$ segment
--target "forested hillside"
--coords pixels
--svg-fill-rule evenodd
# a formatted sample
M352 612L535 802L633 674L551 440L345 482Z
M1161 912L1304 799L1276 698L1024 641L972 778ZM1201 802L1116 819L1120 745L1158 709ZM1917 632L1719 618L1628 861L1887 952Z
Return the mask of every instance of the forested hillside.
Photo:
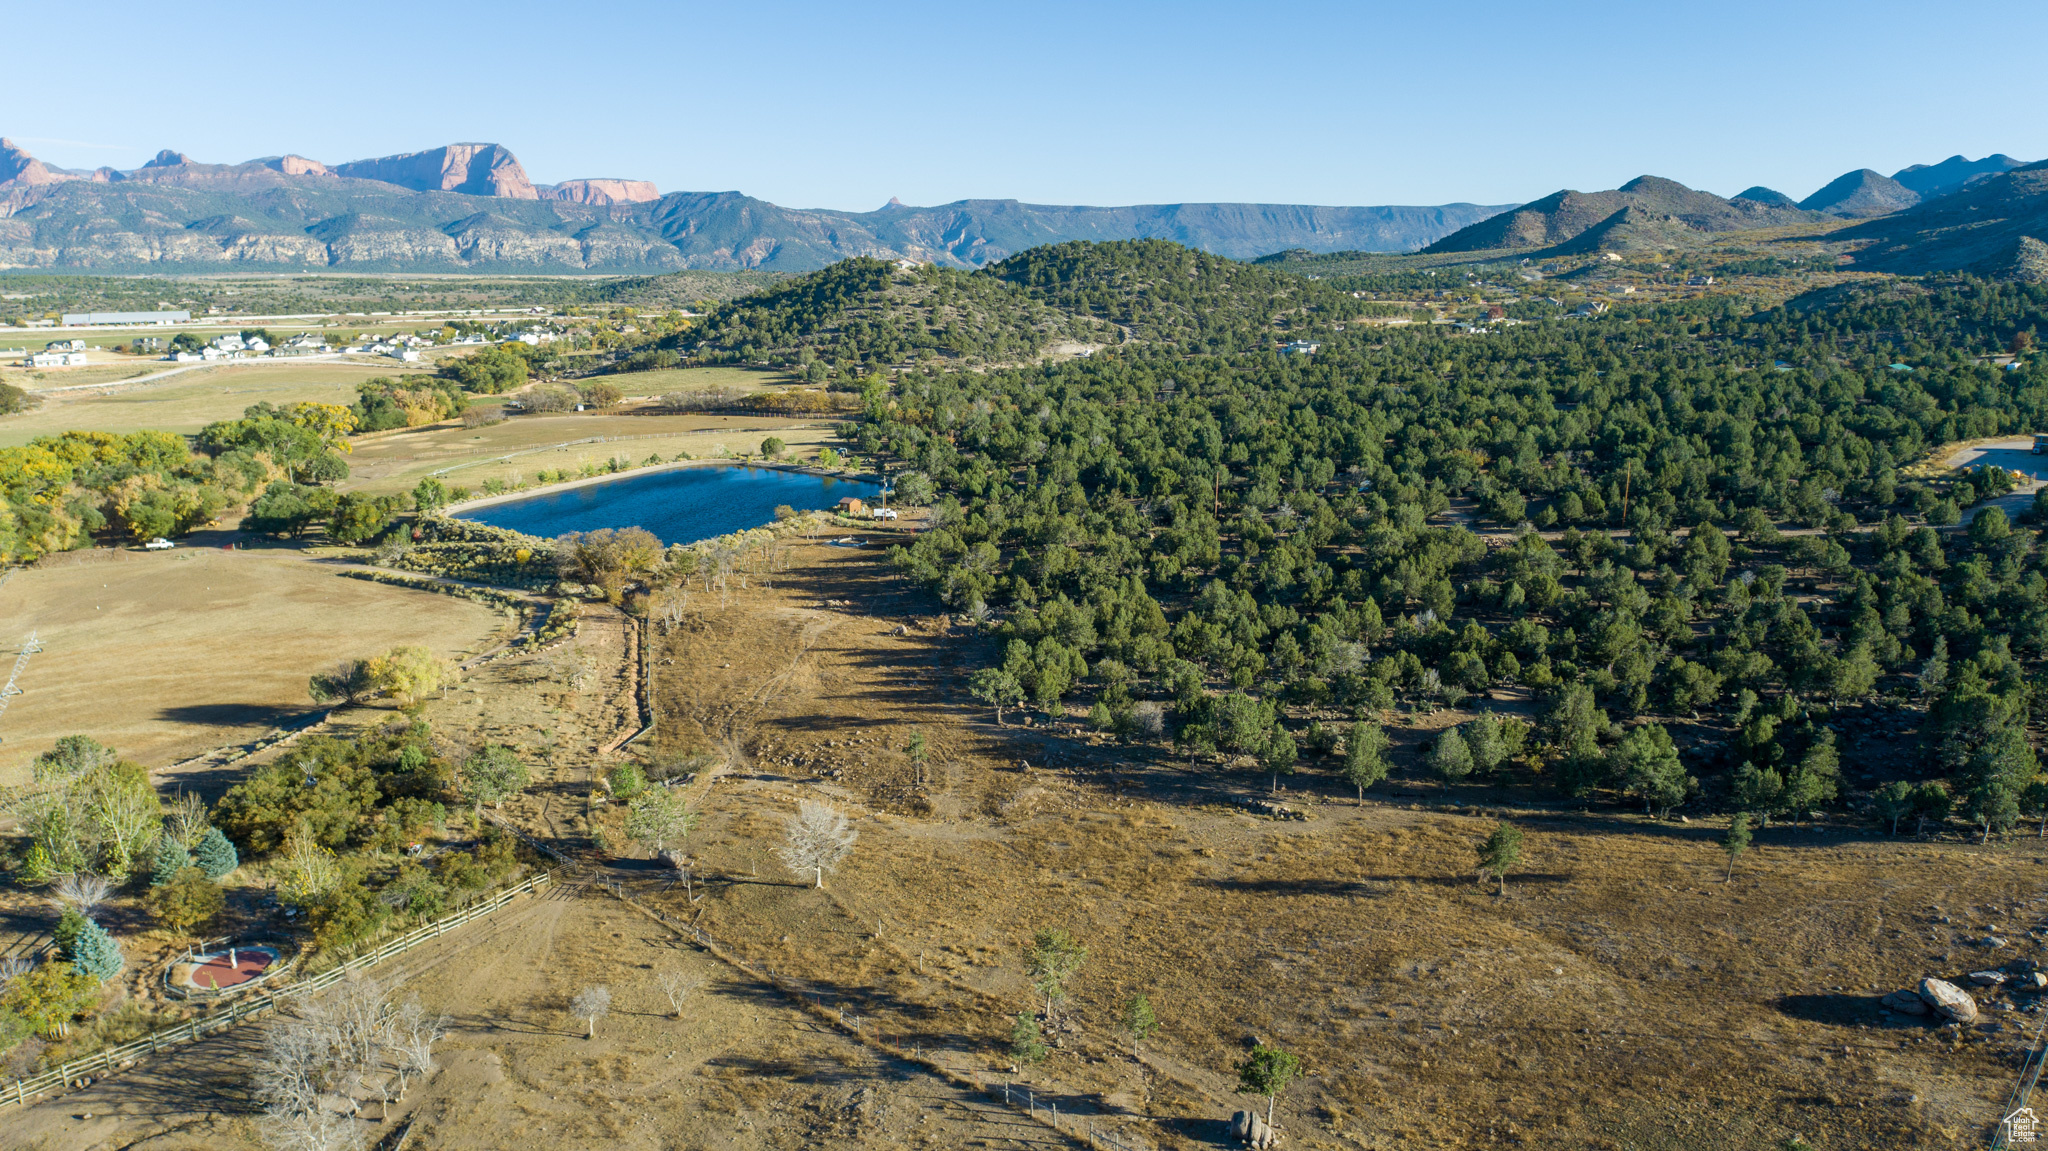
M1233 353L1267 347L1279 336L1320 330L1363 309L1345 294L1276 269L1233 261L1163 241L1062 244L1030 251L973 273L927 265L903 269L891 262L866 258L845 261L720 306L698 327L665 342L665 346L688 348L702 362L760 361L785 366L817 365L814 375L833 367L888 365L922 357L960 366L1028 360L1058 341L1097 347L1135 341L1170 341L1191 349Z
M2007 472L1907 474L1934 445L2036 428L2048 421L2048 368L2027 356L2010 372L1978 358L2026 342L2048 313L2048 288L1955 280L1848 291L1755 313L1733 298L1461 337L1442 328L1329 335L1313 358L1152 342L1058 366L979 373L911 373L853 435L936 481L935 527L897 555L900 568L954 608L998 627L1003 655L976 683L988 702L1088 703L1095 723L1130 738L1170 738L1189 753L1255 757L1263 770L1349 770L1370 782L1376 729L1399 703L1430 709L1481 690L1529 691L1540 707L1528 781L1575 795L1608 793L1663 810L1699 794L1769 816L1849 799L1835 730L1850 713L1925 723L1927 786L1885 800L1926 813L1948 804L1993 831L2046 802L2023 734L2048 637L2048 566L2033 532L1993 510L1954 532L1962 508L2010 486ZM1044 254L1041 291L1090 259ZM1460 739L1438 744L1448 776L1474 770ZM1514 727L1468 733L1492 765ZM1241 310L1258 315L1272 286L1260 281ZM1681 759L1664 724L1688 733Z

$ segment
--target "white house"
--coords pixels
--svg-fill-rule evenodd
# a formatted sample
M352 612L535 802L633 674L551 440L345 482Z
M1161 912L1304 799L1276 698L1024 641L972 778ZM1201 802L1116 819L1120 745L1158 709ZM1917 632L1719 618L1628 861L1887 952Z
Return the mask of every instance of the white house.
M240 335L231 333L219 336L210 342L210 347L221 352L237 352L245 350L247 346Z
M421 356L418 351L408 348L394 347L384 354L402 362L420 362Z
M207 358L189 351L180 350L168 357L172 362L185 363L197 362Z
M86 341L78 339L53 341L46 344L46 351L58 352L69 351L76 351L81 352L87 349Z
M42 368L86 366L88 362L84 351L45 351L31 354L28 358L26 366L33 368Z
M1283 354L1292 355L1312 355L1319 351L1320 346L1319 342L1296 340L1289 343L1282 348Z
M271 345L259 337L248 340L245 345L247 351L257 353L264 353L271 350Z

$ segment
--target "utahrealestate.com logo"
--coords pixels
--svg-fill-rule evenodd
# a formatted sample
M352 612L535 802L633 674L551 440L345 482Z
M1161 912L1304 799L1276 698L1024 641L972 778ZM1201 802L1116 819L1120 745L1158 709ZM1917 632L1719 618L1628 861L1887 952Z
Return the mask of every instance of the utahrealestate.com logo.
M2006 1134L2008 1142L2012 1144L2032 1144L2039 1141L2042 1131L2042 1121L2031 1108L2022 1107L2004 1118L2001 1122Z

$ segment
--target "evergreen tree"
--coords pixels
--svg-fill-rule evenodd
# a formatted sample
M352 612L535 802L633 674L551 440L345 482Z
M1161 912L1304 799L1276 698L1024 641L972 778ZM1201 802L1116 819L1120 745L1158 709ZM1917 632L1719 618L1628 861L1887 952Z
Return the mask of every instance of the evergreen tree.
M73 966L81 973L90 975L104 982L118 976L126 965L115 939L97 924L88 919L71 947Z
M1506 875L1518 865L1521 857L1522 832L1512 825L1502 822L1477 849L1479 873L1482 883L1489 875L1499 878L1500 894L1504 896Z
M1379 725L1361 720L1352 726L1346 741L1343 776L1357 788L1358 802L1362 804L1362 791L1384 779L1391 768L1386 753L1390 742Z
M1646 815L1657 809L1665 812L1682 801L1696 782L1687 775L1675 746L1666 728L1662 724L1648 723L1633 728L1610 752L1610 771L1625 793L1643 799Z
M193 864L191 855L169 833L159 836L150 881L151 887L157 887L169 882L178 872Z
M59 955L66 959L74 958L76 942L91 922L75 907L66 906L52 932L53 942Z
M1722 847L1728 858L1727 881L1732 882L1732 876L1736 861L1749 847L1752 839L1749 823L1749 812L1736 812L1732 818L1729 829L1722 842Z
M1014 1017L1010 1036L1012 1057L1020 1064L1035 1064L1043 1061L1049 1052L1043 1040L1041 1028L1036 1018L1027 1012L1021 1012Z
M1462 778L1472 772L1474 765L1473 757L1466 741L1456 726L1444 730L1431 750L1429 757L1430 767L1447 782Z
M217 828L209 828L194 853L194 861L212 880L219 881L239 867L239 855L232 842Z
M1904 780L1895 780L1882 787L1874 794L1875 808L1878 818L1889 825L1890 835L1898 834L1898 825L1901 820L1912 815L1914 811L1913 787Z

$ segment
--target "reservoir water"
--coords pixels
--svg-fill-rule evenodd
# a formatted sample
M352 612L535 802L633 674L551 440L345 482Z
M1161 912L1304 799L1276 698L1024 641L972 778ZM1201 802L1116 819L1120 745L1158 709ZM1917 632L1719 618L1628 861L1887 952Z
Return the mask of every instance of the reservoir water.
M829 509L847 495L873 501L880 487L872 482L736 464L684 467L643 474L512 500L459 513L464 518L545 538L604 528L642 527L653 533L665 544L690 543L772 523L776 506L789 505L800 511Z

